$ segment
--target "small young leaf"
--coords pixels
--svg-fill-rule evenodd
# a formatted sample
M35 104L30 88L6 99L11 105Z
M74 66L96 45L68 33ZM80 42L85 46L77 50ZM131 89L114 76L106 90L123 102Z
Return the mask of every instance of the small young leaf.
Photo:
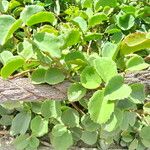
M118 74L117 71L117 67L114 61L113 62L110 58L104 57L100 57L102 58L97 58L94 62L94 66L97 72L105 82L107 82L114 76Z
M68 89L67 96L68 94L68 100L74 102L72 101L77 101L81 99L81 98L85 96L86 92L86 90L82 85L78 83L75 83L71 85Z
M36 137L40 137L47 133L48 131L48 121L44 119L40 116L36 116L36 117L32 119L31 124L31 126L32 134L36 136Z
M119 75L112 77L112 80L111 78L106 86L104 94L105 97L103 98L106 100L122 100L128 97L129 97L129 94L130 96L132 90L131 90L130 86L127 85L123 83L124 81L123 77Z
M100 124L104 123L108 121L111 115L114 111L114 103L112 102L110 102L106 100L104 100L104 91L96 91L90 99L88 107L88 109L91 119L95 122Z
M99 87L102 82L102 81L99 75L93 67L87 66L82 72L80 76L81 83L85 88L90 89L94 89Z

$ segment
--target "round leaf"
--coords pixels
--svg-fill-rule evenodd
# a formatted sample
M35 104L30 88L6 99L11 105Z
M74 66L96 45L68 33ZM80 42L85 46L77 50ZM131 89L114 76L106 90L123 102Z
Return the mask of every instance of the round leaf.
M51 85L57 84L64 81L65 77L61 70L60 70L56 68L51 68L47 70L45 76L45 82Z
M116 75L118 76L114 76L111 80L110 79L107 85L106 86L104 96L105 94L105 100L119 100L124 99L128 97L129 97L130 94L132 90L131 91L131 87L123 83L124 81L123 77L119 75Z
M80 76L81 83L85 88L90 89L95 89L99 87L102 82L102 81L99 75L93 67L89 67L89 66L85 68L82 72Z
M78 83L75 83L73 84L69 87L67 93L69 102L70 101L77 101L81 99L81 98L85 96L86 92L86 90L82 85Z

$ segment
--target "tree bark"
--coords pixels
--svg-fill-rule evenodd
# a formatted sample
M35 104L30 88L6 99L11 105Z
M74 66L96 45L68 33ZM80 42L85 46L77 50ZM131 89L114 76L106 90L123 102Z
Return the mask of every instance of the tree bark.
M36 101L49 99L50 100L60 100L58 101L66 100L67 98L67 90L70 84L72 84L68 81L65 81L59 84L50 86L51 85L45 84L37 85L31 83L30 79L26 78L19 78L4 80L1 77L0 80L0 103L2 103L8 101ZM124 75L125 79L125 83L129 84L136 83L141 83L145 85L145 90L147 94L150 94L150 70L146 70L148 71L142 71L138 72L130 73Z

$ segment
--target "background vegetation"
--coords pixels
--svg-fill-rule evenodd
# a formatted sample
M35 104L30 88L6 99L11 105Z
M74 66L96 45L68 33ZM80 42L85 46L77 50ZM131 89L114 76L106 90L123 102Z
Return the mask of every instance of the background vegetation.
M134 83L129 85L124 82L124 74L128 72L144 70L149 68L150 42L150 4L149 0L51 0L0 0L0 47L1 75L4 79L16 77L29 77L35 85L45 83L52 85L68 80L72 83L67 92L68 99L61 102L49 100L41 102L31 102L25 103L21 102L11 103L9 102L0 106L0 113L1 117L0 122L2 129L10 130L10 134L15 137L14 144L17 150L36 150L39 145L44 141L51 143L56 150L65 150L74 145L83 146L96 147L100 149L107 149L113 142L131 150L144 150L150 147L150 104L148 99L148 95L144 92L144 85L140 83ZM90 92L90 96L85 96Z

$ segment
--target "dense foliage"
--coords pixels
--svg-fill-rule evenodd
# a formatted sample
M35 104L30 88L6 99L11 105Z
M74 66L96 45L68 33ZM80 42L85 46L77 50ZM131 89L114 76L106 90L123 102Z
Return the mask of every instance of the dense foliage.
M150 54L150 4L149 0L40 0L0 0L0 47L1 75L4 79L23 76L30 78L34 84L40 84L45 83L52 85L68 80L73 83L68 90L68 99L62 102L49 100L41 102L32 102L24 103L20 102L1 104L0 109L1 119L0 120L1 128L10 129L10 134L16 137L14 144L17 150L36 150L42 140L50 143L54 146L56 150L65 150L74 145L90 146L99 148L106 149L113 143L132 150L143 150L150 147L150 104L146 99L147 96L144 91L144 85L137 83L128 85L124 83L124 73L132 71L137 71L149 68L150 62L148 58ZM91 93L90 98L86 93Z

